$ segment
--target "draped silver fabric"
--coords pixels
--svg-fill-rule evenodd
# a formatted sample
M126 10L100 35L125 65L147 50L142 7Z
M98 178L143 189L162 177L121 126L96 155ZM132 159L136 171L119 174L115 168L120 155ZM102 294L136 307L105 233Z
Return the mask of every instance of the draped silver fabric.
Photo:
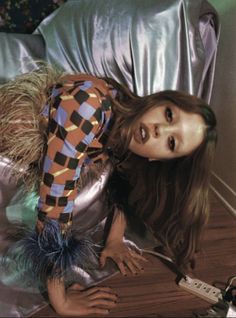
M214 10L205 0L167 0L163 1L151 0L114 0L110 1L104 0L81 0L79 1L70 1L41 23L37 31L43 36L47 49L46 53L47 59L51 63L61 67L65 70L74 72L79 71L93 74L97 76L108 76L126 85L138 95L147 95L165 89L180 89L201 96L208 101L211 92L218 28L217 16Z
M0 82L4 82L17 74L29 71L36 67L36 61L41 59L59 67L68 72L87 72L101 77L106 76L111 77L128 86L139 95L149 94L164 89L179 89L198 95L209 101L212 87L219 28L217 14L206 0L72 0L62 6L43 21L34 34L26 35L0 33ZM7 235L15 221L34 226L35 218L35 208L37 197L33 194L23 195L22 188L9 179L9 166L6 158L0 158L0 254L12 243ZM107 215L106 203L104 199L104 188L112 168L108 164L98 180L91 180L75 201L75 210L74 225L84 232L94 233L98 242L101 238ZM0 317L20 317L29 315L47 304L41 295L37 287L31 281L30 286L22 286L19 273L14 272L7 275L0 272ZM77 268L80 283L88 286L96 283L116 273L116 268L111 261L103 271L83 272ZM150 233L142 240L128 229L126 237L131 245L133 241L140 247L152 247L155 242Z
M45 59L45 48L44 44L43 39L40 35L22 34L14 34L0 33L0 83L3 83L8 80L14 77L18 74L27 72L33 70L36 66L36 61L43 60Z

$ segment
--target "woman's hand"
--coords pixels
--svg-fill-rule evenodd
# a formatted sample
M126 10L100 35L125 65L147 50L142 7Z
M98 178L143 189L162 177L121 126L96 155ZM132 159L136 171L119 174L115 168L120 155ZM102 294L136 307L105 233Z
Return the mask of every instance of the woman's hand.
M64 286L63 280L56 279L52 279L47 281L48 293L51 304L58 314L62 315L71 316L76 316L100 314L108 314L111 309L116 306L117 299L117 295L113 293L111 289L107 287L99 287L99 286L87 289L84 289L80 284L75 284L66 290Z
M127 267L131 273L135 275L136 274L142 270L144 269L140 263L140 261L148 262L146 258L145 258L133 249L127 246L123 241L124 240L112 240L110 241L108 240L105 247L102 252L100 257L100 261L101 267L104 267L107 258L111 258L117 265L121 273L126 276L127 272L126 273Z

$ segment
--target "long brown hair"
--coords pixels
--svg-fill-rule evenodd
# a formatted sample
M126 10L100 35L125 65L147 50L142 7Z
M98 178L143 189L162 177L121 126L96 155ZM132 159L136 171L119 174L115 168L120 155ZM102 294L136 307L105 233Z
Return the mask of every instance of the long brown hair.
M170 160L150 162L146 159L131 154L123 166L123 174L127 176L132 187L129 197L129 203L133 209L151 228L156 236L164 245L166 251L175 261L180 266L184 266L193 261L195 254L199 249L202 237L203 230L209 216L209 208L208 195L210 172L217 139L216 126L216 118L211 108L201 99L183 92L167 90L149 96L141 97L136 96L112 80L106 79L110 84L116 87L118 91L117 98L114 102L114 109L117 119L110 143L116 144L115 139L119 136L117 140L117 148L120 153L127 152L132 132L132 122L152 107L170 103L175 105L186 112L200 115L204 120L206 127L204 139L200 146L192 153L187 156ZM121 150L123 144L123 152Z

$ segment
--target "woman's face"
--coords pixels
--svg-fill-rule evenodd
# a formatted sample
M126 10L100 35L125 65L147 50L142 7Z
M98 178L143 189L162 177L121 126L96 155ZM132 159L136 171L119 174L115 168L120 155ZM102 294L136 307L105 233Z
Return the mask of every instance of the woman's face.
M169 104L167 105L153 107L145 113L134 123L132 139L129 146L129 150L138 155L153 160L159 160L170 159L183 156L188 155L200 145L204 137L205 125L203 119L200 115L186 112L182 110L173 104Z

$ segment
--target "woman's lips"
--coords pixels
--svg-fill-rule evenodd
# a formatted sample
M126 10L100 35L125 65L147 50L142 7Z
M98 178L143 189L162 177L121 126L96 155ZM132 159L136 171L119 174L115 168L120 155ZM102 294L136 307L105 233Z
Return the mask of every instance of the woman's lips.
M144 144L149 138L149 134L147 126L145 124L141 123L137 129L135 130L134 134L134 138L136 142L140 144Z

